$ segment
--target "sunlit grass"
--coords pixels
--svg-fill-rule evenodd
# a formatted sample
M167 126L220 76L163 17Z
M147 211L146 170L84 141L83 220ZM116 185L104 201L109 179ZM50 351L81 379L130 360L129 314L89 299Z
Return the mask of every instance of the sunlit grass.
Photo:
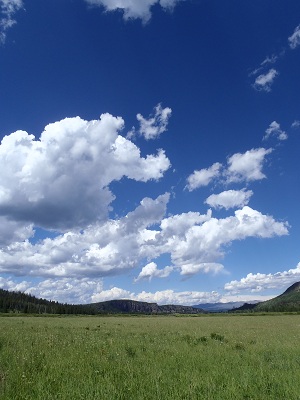
M266 399L287 400L300 399L300 315L280 315L247 317L240 316L182 317L51 317L0 317L0 399L8 400L98 399L139 399L209 399L213 400L240 399Z

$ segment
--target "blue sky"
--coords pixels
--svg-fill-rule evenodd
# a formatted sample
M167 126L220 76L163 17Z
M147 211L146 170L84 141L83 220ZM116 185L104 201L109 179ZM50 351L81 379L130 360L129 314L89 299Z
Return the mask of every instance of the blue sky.
M278 294L300 278L299 150L300 146L300 4L298 0L278 1L268 0L78 0L0 0L0 136L0 288L30 292L37 296L70 303L83 303L123 298L161 303L195 304L220 301L266 299Z

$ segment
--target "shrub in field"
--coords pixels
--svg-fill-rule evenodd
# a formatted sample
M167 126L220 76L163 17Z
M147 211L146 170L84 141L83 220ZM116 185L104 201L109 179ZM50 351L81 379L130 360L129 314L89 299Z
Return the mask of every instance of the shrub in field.
M234 346L235 349L238 350L245 350L245 347L243 343L239 342L240 343L236 343Z
M211 333L210 335L211 339L216 340L222 342L226 341L225 340L225 337L222 335L215 333Z
M128 357L134 358L136 355L136 351L133 347L129 346L126 346L125 349L125 351Z

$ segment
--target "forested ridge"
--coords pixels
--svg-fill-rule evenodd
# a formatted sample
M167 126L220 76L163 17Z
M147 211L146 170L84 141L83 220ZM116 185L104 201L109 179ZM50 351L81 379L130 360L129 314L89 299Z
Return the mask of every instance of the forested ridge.
M11 291L0 289L0 313L7 313L11 312L16 313L41 314L94 314L95 312L92 308L85 305L74 305L59 303L56 301L51 301L44 299L36 298L35 296L21 292Z
M64 304L53 301L37 298L35 296L28 294L0 289L0 313L16 313L39 314L86 314L90 315L97 314L177 314L196 314L203 313L203 309L177 305L163 305L161 306L155 303L151 303L128 300L113 300L96 303L76 305Z

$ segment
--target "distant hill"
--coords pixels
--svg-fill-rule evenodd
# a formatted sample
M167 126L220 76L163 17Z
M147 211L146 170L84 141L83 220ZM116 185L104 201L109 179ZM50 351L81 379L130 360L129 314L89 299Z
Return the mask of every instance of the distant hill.
M105 314L114 314L118 313L131 314L197 314L205 312L201 309L178 305L163 305L161 306L155 303L151 303L128 300L114 300L84 305L76 305L64 304L53 301L37 298L34 296L20 292L16 292L0 289L0 313L10 313L47 314Z
M256 312L286 312L293 311L300 312L300 282L296 282L288 288L285 292L278 296L269 300L259 303L253 306L246 303L241 307L235 309L234 311L247 311L251 309Z
M129 300L123 299L125 300L114 300L96 303L89 304L89 308L90 307L95 310L96 313L115 313L138 314L198 314L205 312L201 309L197 308L188 306L174 305L159 305L156 303L152 303Z

